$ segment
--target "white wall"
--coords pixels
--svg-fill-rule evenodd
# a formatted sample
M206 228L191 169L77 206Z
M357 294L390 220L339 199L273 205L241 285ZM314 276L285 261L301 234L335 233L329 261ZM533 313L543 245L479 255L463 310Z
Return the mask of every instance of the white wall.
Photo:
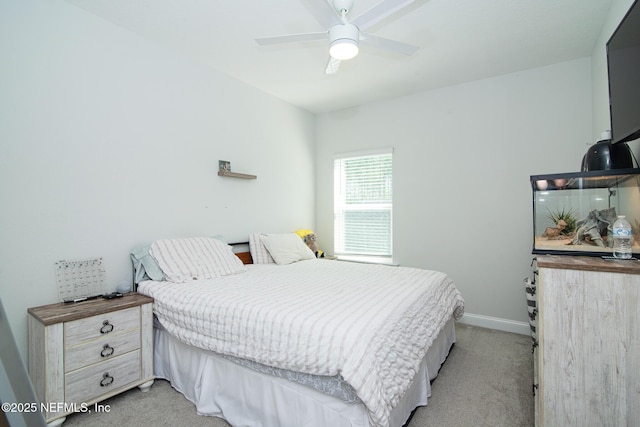
M402 265L445 271L453 278L466 300L466 313L521 322L528 321L522 281L530 272L532 241L532 198L529 175L577 171L591 138L591 91L590 58L578 60L417 94L392 100L320 115L317 120L316 172L316 231L322 248L330 252L333 244L332 205L332 156L336 153L388 146L394 146L394 259Z
M314 226L314 116L212 70L199 66L64 2L43 0L0 1L0 202L0 294L23 357L27 352L26 308L58 301L54 264L58 260L104 256L110 290L123 280L131 281L129 251L134 245L158 238L222 234L230 241L246 240L251 231L285 232ZM255 181L217 177L218 159L231 161L232 170L258 175Z

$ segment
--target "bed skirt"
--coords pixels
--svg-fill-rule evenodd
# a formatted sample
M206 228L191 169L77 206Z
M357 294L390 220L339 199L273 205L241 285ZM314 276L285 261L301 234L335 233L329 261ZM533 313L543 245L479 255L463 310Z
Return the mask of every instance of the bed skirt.
M174 388L196 405L197 414L222 418L235 427L370 427L368 413L363 403L349 403L308 387L283 378L261 373L228 360L213 352L186 345L164 330L155 329L154 368L156 377L168 380ZM391 427L402 427L416 407L426 405L431 393L430 380L434 379L455 340L454 319L450 318L422 361L416 379L391 413Z

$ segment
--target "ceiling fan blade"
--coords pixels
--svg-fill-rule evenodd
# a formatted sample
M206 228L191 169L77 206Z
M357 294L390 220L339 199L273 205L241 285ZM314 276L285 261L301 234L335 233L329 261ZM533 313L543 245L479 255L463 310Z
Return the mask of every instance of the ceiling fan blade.
M340 16L334 7L331 0L300 0L303 4L320 24L325 28L328 28L334 25L341 23L342 21Z
M361 30L365 30L409 5L416 0L384 0L371 8L349 22L355 25Z
M365 34L361 33L361 38L360 43L380 49L409 56L415 53L419 48L415 46L400 42L399 42L386 38L370 34Z
M288 35L268 37L255 38L256 43L260 45L266 45L286 43L309 41L323 40L327 40L327 32L318 32L316 33L309 33Z
M338 70L341 62L341 60L330 57L326 66L325 71L326 74L333 74L337 73Z

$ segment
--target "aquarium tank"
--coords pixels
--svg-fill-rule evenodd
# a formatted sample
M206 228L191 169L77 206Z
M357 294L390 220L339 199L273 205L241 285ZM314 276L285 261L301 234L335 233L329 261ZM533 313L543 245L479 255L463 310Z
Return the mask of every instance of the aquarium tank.
M633 256L640 255L640 169L635 168L541 175L530 176L533 199L533 254L542 254L611 256L613 251L612 227L618 215L625 215L631 225L634 239L632 250Z

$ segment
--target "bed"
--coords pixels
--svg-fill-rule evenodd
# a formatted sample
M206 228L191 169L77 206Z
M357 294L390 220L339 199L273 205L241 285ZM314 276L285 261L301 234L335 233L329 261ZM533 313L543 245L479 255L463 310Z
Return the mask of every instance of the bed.
M315 258L296 234L254 234L249 235L249 253L234 254L231 247L218 238L163 239L132 253L138 292L154 297L155 332L155 376L169 380L173 387L194 403L199 414L224 418L233 426L297 427L344 426L401 427L416 407L426 405L431 392L430 381L434 379L455 340L454 322L462 316L464 308L463 298L449 277L441 272L411 268L363 264Z

